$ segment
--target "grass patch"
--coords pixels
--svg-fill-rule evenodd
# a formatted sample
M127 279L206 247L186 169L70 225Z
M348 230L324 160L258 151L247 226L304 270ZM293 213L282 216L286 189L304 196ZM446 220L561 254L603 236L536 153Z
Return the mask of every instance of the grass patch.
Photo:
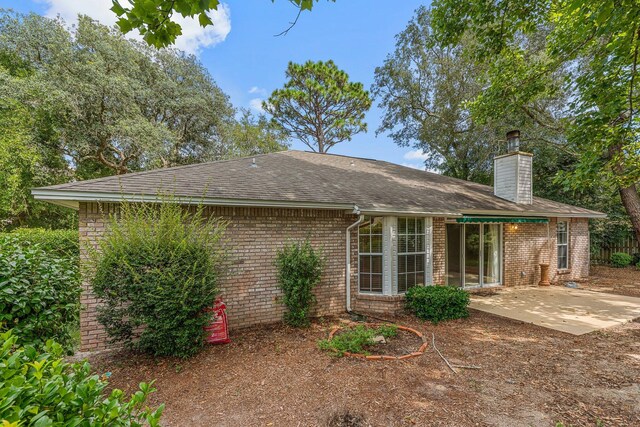
M384 325L374 328L363 325L358 325L355 327L344 331L336 335L330 340L325 339L318 342L318 347L322 350L331 352L333 356L342 357L345 352L353 353L369 354L366 350L367 346L375 345L374 337L382 335L385 339L393 337L397 335L397 326L393 325Z

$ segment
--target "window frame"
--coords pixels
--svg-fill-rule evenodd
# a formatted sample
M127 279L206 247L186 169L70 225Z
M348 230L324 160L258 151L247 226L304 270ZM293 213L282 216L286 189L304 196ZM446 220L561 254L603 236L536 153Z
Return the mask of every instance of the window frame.
M570 225L569 227L570 222L567 220L558 220L556 224L556 266L557 270L562 271L570 269ZM558 237L560 232L559 227L561 223L565 224L565 228L564 233L566 236L565 243L559 243ZM560 266L560 255L559 247L566 247L566 251L565 266Z
M361 237L361 229L367 225L371 227L376 217L367 217L363 223L358 226L358 294L379 295L384 295L384 264L385 260L384 221L381 222L382 229L380 234L381 242L381 252L371 252L371 248L368 252L361 252L360 247ZM369 290L362 290L361 285L361 275L363 274L361 270L361 256L380 256L381 271L379 275L381 279L381 291L376 291L372 290L371 280L373 275L378 275L378 273L372 273L371 270L372 263L370 263L370 270L367 274L369 275ZM379 234L372 234L371 229L367 235L370 239L369 244L371 246L371 236Z
M428 273L427 246L428 242L427 241L427 232L428 222L426 217L397 217L396 220L395 247L395 282L392 287L393 291L393 295L404 295L410 288L405 285L406 289L401 291L399 287L399 278L401 274L408 276L407 272L400 273L399 262L401 256L415 255L422 255L422 267L423 283L414 285L411 287L420 286L428 286L427 273ZM423 242L422 251L406 252L401 252L399 248L400 237L401 235L406 236L423 236ZM423 222L421 235L417 232L410 234L407 227L407 233L400 233L400 229L398 222L402 219L406 220L411 219L420 220ZM413 274L415 275L419 272L414 269Z

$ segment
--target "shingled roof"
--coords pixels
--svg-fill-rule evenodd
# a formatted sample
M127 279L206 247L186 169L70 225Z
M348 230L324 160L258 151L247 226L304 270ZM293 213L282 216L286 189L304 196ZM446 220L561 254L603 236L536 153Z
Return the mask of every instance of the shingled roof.
M33 193L36 198L76 208L79 201L117 201L125 197L132 200L154 200L159 192L167 192L185 200L214 205L346 209L359 208L362 213L410 213L432 215L511 215L582 217L603 217L602 213L536 197L531 205L517 204L494 196L492 187L431 173L377 160L290 150L250 157L155 170L63 184L34 189Z

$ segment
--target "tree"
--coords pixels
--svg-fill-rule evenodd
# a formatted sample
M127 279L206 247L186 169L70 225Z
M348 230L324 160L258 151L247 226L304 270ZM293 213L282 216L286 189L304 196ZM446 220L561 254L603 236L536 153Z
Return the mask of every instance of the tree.
M148 44L158 47L165 47L174 43L177 36L182 35L182 27L172 19L175 11L183 17L198 17L199 24L204 27L214 24L206 13L218 9L220 0L158 0L154 1L138 0L127 0L127 4L122 0L113 0L113 5L111 9L119 18L117 24L124 35L134 29L138 29L140 33ZM302 12L313 8L314 0L289 0L298 10L298 15L289 29L294 25Z
M264 114L260 114L256 116L247 109L241 109L239 118L230 129L229 140L234 143L229 145L232 151L226 153L226 157L241 157L285 150L288 148L288 137L285 131L268 120Z
M493 156L505 148L504 134L514 128L521 129L526 138L527 149L535 151L560 145L561 136L557 131L543 127L531 120L523 111L517 110L504 115L489 117L485 120L477 120L467 105L483 93L487 66L475 61L467 53L476 43L472 37L462 37L456 46L442 46L434 37L429 9L420 7L406 29L396 36L396 49L375 72L375 80L372 91L384 112L383 120L377 132L389 132L395 143L401 146L410 146L427 154L426 166L449 176L484 183L491 182ZM555 99L536 101L535 108L553 115L559 102Z
M527 104L532 99L544 97L556 90L549 83L549 76L564 68L569 74L562 88L571 94L567 103L569 119L563 124L567 141L579 155L579 160L571 170L558 176L558 181L568 187L585 189L607 187L616 187L633 225L636 237L640 242L640 198L636 189L640 176L640 149L638 107L640 100L640 80L637 75L640 46L640 4L632 0L608 0L593 2L585 0L567 1L555 0L522 2L473 0L462 3L454 0L439 0L434 3L434 23L438 40L450 45L457 45L463 37L472 34L479 42L471 54L477 61L488 65L490 78L483 94L475 99L472 108L477 117L491 111L495 114ZM521 43L522 38L538 32L541 27L550 29L541 54L535 57L527 57ZM535 119L546 125L551 125L537 111L529 111Z
M23 15L1 10L0 15L0 115L0 166L5 174L0 174L0 183L6 191L0 195L0 221L7 227L33 225L58 227L68 225L73 219L68 212L43 202L37 202L30 196L30 188L70 181L225 158L254 151L280 150L284 147L274 141L284 142L280 133L265 126L265 120L236 120L236 111L225 94L198 60L175 49L158 50L141 43L128 40L118 31L81 16L71 34L62 22L34 14ZM235 142L241 128L259 140L253 142L246 140Z
M314 151L325 153L336 144L351 139L353 135L368 130L364 118L365 114L371 106L371 99L361 83L350 82L347 73L340 69L330 60L317 62L309 61L303 64L289 63L286 72L287 81L282 89L275 90L263 105L264 109L272 115L272 120L290 135L297 138Z

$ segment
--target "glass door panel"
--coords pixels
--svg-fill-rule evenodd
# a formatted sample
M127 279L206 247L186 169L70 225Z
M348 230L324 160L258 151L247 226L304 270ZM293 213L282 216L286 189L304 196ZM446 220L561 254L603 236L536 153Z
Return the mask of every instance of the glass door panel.
M458 287L462 286L462 270L461 265L462 253L461 248L462 244L462 232L463 226L456 224L446 224L446 284L450 286L454 286Z
M465 228L464 261L464 287L480 286L480 224L466 224Z
M483 285L490 285L500 283L500 224L484 224L483 243Z

